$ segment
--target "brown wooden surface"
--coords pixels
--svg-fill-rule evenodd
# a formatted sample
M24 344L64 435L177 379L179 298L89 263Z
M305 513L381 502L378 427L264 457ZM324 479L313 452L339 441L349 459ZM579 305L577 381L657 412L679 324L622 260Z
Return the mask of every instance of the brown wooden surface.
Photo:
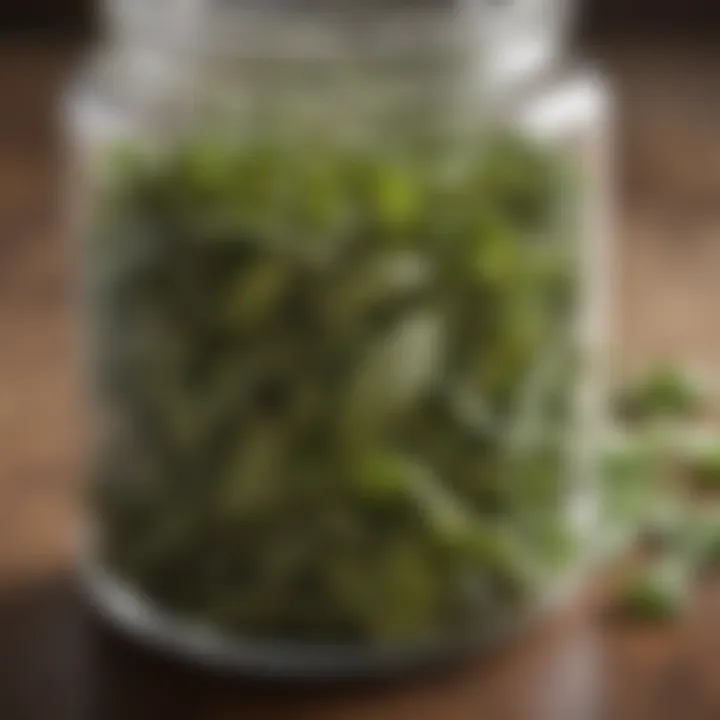
M688 617L671 627L655 631L609 628L592 603L547 623L500 654L441 675L393 684L322 689L274 688L203 677L147 657L105 635L90 621L75 591L72 570L74 534L81 511L83 421L72 297L74 271L68 244L62 241L56 198L60 146L52 130L52 107L70 57L61 51L24 49L0 51L0 423L0 719L5 720L142 720L146 718L349 720L718 720L720 709L720 590L710 587L699 594ZM666 272L677 246L658 240L666 222L646 210L636 217L629 213L623 227L630 229L644 217L645 236L618 237L618 248L632 247L634 262L621 264L618 295L633 311L619 326L626 346L634 336L640 346L627 354L651 352L658 340L647 327L654 303L641 304L637 282L648 288L674 288L671 276L647 278L646 254L665 253L665 270L656 256L654 272ZM646 111L623 108L623 126L632 134ZM704 273L720 267L710 229ZM688 327L688 308L678 322L690 339L705 337L702 326ZM638 178L649 161L634 159ZM703 295L698 291L694 301L700 307Z

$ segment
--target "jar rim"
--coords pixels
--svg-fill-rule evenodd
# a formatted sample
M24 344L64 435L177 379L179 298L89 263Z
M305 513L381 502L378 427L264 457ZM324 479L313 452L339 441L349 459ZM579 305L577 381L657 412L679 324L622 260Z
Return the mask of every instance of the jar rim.
M104 17L110 39L121 44L155 48L155 52L164 51L233 59L271 57L309 59L330 59L355 54L392 58L456 50L461 47L474 48L480 43L478 7L483 0L442 0L442 7L427 5L428 0L421 0L421 7L391 7L378 12L361 3L353 3L352 11L335 8L306 11L297 8L289 11L274 1L252 5L224 0L159 0L149 3L144 0L104 0Z

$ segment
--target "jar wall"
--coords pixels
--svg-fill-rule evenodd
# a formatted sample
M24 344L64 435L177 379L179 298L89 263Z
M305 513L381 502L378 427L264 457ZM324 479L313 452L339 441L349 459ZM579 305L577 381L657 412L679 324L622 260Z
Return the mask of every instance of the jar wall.
M597 375L587 370L588 344L577 330L599 292L587 272L588 230L580 211L593 183L567 144L534 131L524 116L493 113L455 55L423 64L394 55L377 75L357 74L357 64L276 62L262 81L246 57L225 75L214 62L184 81L158 73L162 93L132 93L132 103L97 70L74 100L76 146L86 171L84 239L89 349L99 425L93 516L98 538L92 551L95 573L125 604L104 600L112 613L159 626L171 620L170 636L198 627L218 638L358 648L419 647L438 639L490 636L501 627L515 625L546 598L576 564L584 543L575 521L579 485L592 486L593 447L585 444L600 409ZM587 448L580 465L571 458L580 437ZM388 91L388 76L402 82L406 92ZM437 71L458 83L437 82Z

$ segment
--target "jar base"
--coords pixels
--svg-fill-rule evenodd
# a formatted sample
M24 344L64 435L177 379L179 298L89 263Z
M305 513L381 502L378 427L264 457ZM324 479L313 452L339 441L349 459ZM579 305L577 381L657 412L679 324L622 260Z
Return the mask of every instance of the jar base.
M510 626L496 627L480 636L450 637L413 645L397 645L374 648L335 644L251 640L230 636L206 625L174 617L158 608L151 600L124 584L95 561L84 561L80 566L81 583L90 606L104 623L134 644L157 655L215 673L261 681L268 680L305 682L378 681L428 671L439 671L473 657L502 647L522 633L532 619L527 615ZM530 613L534 618L540 613Z

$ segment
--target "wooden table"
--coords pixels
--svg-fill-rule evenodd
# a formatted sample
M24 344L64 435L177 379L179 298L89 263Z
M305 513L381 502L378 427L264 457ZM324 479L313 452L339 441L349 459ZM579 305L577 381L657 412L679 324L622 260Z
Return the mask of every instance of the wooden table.
M711 586L699 593L691 612L682 622L658 631L609 628L591 602L545 624L503 652L441 675L382 685L326 688L266 687L197 675L146 656L101 632L90 620L75 590L72 571L73 534L81 514L83 421L72 294L74 270L68 243L62 243L56 197L58 147L50 119L54 96L69 60L63 51L19 49L0 52L0 87L4 99L0 119L0 468L0 719L5 720L136 720L164 718L282 720L718 720L720 708L720 589Z
M443 673L383 684L321 687L258 684L202 675L149 656L108 634L90 620L77 596L69 575L57 572L5 590L0 601L0 716L9 720L83 720L153 720L161 718L204 720L545 720L716 720L720 715L720 688L716 680L720 667L720 590L717 586L700 593L688 617L669 628L649 630L612 627L588 609L569 612L540 627L504 651Z

